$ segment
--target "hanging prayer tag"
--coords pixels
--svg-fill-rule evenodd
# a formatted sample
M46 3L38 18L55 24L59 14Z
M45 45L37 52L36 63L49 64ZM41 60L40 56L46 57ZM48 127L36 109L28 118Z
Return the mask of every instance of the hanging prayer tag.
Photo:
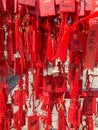
M49 76L44 76L43 79L43 87L44 91L49 92L53 92L54 91L53 80L52 82L53 78L52 75L47 75Z
M19 0L19 4L22 4L30 6L35 6L35 0Z
M41 110L46 111L47 111L47 110L49 106L49 97L48 96L44 96L44 98L41 106Z
M54 79L55 88L55 92L59 93L60 92L66 92L66 82L64 81L64 77L62 76L55 76Z
M75 0L62 0L60 3L60 11L65 12L75 12Z
M83 114L85 115L89 115L97 113L96 112L96 98L88 97L89 98L85 98L83 104Z
M20 116L19 111L17 111L13 113L14 124L15 126L13 127L17 128L18 124L19 126ZM22 116L23 120L21 121L21 125L24 126L26 121L25 118L25 110L22 111Z
M92 8L92 6L93 0L85 0L85 9L86 11L90 11Z
M39 117L36 115L31 115L33 116L28 116L28 130L39 130Z
M3 6L3 4L1 0L0 3L0 11L3 12L4 11Z
M93 18L95 19L90 20L89 27L89 29L87 41L86 53L85 60L84 69L88 68L92 70L94 69L95 60L97 48L98 34L98 28L97 30L98 26L98 21L97 23L98 19L97 18Z
M78 32L77 31L73 31L75 32L72 32L70 42L70 47L71 51L80 51L81 49L81 44Z
M55 9L54 0L39 0L40 12L40 16L48 16L55 15Z
M15 106L19 106L20 104L20 91L18 90L17 89L14 93L13 98L14 104ZM21 90L22 94L23 98L22 96L23 104L24 106L26 102L26 91L25 90Z

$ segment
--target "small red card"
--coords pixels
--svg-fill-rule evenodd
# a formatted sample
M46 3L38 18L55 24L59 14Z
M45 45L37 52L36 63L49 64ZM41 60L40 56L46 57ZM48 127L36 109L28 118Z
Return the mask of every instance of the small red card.
M92 70L94 69L95 62L96 58L97 47L98 37L98 31L97 27L98 29L98 24L97 20L98 20L97 18L92 18L94 19L90 20L89 24L89 28L87 42L86 49L85 62L84 61L85 65L84 63L84 69L88 68Z
M91 115L96 113L96 98L88 97L89 98L85 98L83 104L83 114L86 115Z
M92 5L94 1L92 0L85 0L85 10L88 11L92 9Z
M14 93L13 98L14 104L15 106L19 106L20 104L20 100L22 100L22 104L25 105L26 101L26 91L24 90L18 91L20 90L16 90ZM22 95L22 99L20 99L20 93Z
M66 92L66 82L64 81L64 77L62 76L55 76L54 79L55 88L55 92L58 92L56 93L61 92Z
M65 12L75 12L75 0L62 0L60 3L60 11Z
M75 32L72 32L70 42L70 47L71 51L75 52L76 51L80 51L82 48L80 40L79 33L77 31L73 31Z
M31 115L33 116L28 116L28 130L39 130L39 117L36 115Z
M30 6L35 6L35 0L19 0L19 4L22 4Z
M26 122L25 117L25 110L22 110L21 113L22 113L21 116L19 111L13 113L13 116L15 128L17 128L20 123L20 117L21 119L21 125L24 126Z
M40 14L40 16L50 16L55 15L55 7L54 0L39 0Z
M47 75L49 76L44 76L43 79L43 91L48 92L54 92L53 79L52 75Z

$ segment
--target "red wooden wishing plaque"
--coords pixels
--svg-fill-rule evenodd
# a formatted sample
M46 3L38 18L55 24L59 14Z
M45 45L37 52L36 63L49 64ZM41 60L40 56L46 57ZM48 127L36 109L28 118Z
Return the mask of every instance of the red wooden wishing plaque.
M55 7L54 0L39 0L40 14L40 16L48 16L55 15Z
M19 0L19 3L22 4L30 6L35 6L35 0Z
M33 116L28 116L28 130L39 130L39 117L36 115L31 115Z
M91 0L85 0L85 10L88 11L92 9L92 3L95 1Z
M75 0L62 0L60 3L60 11L65 12L75 12Z

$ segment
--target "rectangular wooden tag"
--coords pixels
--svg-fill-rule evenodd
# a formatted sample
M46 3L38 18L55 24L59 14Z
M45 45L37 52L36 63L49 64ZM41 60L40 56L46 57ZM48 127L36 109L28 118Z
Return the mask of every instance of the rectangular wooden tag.
M40 16L50 16L55 15L55 7L54 0L39 0L40 14Z
M22 4L30 6L35 6L35 0L19 0L19 4Z
M92 8L93 0L85 0L85 9L86 11L90 11Z
M97 20L98 20L97 18L95 18L91 20L89 24L89 28L87 42L86 53L85 60L84 69L88 69L88 68L92 70L93 71L95 63L96 55L98 40L98 24Z
M75 0L61 0L60 5L60 11L65 12L75 12Z

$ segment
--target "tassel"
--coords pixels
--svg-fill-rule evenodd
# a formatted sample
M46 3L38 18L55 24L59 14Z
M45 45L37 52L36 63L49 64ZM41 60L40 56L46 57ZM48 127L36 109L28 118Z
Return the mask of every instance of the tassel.
M29 25L31 21L31 18L29 14L27 13L25 16L26 23L25 27L24 38L24 44L26 56L28 59L30 54L30 50L32 47L31 40L30 37L31 39L30 35L32 32L31 28L30 27L30 26L33 27L31 26L33 25ZM33 23L32 22L32 24L33 24Z
M46 56L47 60L50 61L51 61L53 56L53 53L52 48L53 50L52 46L53 42L52 44L51 34L49 32L48 36L47 43Z
M24 71L25 61L26 57L25 52L23 45L23 39L24 41L22 26L21 28L22 20L23 19L17 18L15 20L15 38L16 42L15 40L16 46L16 53L18 51L20 55L20 59L21 71L22 75ZM19 15L16 17L21 17Z
M0 1L0 10L3 14L4 13L3 4L1 0Z
M62 62L66 61L67 57L67 51L70 38L70 29L66 23L65 30L65 31L63 35L59 44L57 52L54 58L57 59L55 58L60 58Z
M16 14L15 25L15 38L16 42L15 40L16 44L16 51L18 51L19 50L20 40L19 41L20 37L20 29L22 21L20 18L17 18L21 16L17 15Z
M42 100L41 110L46 111L47 111L47 109L49 105L49 99L50 101L49 96L45 96L47 95L43 96L43 102Z
M23 74L24 74L25 63L25 59L21 57L20 59L20 63L21 69L20 67L21 71L21 75L20 76Z
M25 28L24 37L24 43L23 41L24 45L24 51L27 62L27 66L32 68L34 62L36 62L36 52L35 49L36 51L35 46L36 39L35 41L36 35L36 30L35 32L36 28L37 27L35 27L33 22L32 21L31 16L30 18L29 14L26 14L25 19L27 22L27 24ZM30 24L31 21L32 24Z
M42 38L42 32L38 31L37 31L35 35L35 45L36 57L39 57L42 61L43 59L43 42L42 44L43 38L42 40L43 36Z
M88 22L89 20L98 16L98 11L95 11L95 12L85 17L80 19L79 21L75 21L75 22L71 27L71 29L76 27L74 26L76 26L78 22L84 22L82 21Z
M26 104L25 100L26 102L26 97L25 95L25 99L23 98L24 96L25 94L26 96L25 91L23 91L23 80L21 76L18 83L19 89L19 113L18 111L19 115L19 126L20 128L25 125L25 120L24 122L25 116L25 114L23 109L24 101Z
M13 114L14 128L17 130L20 130L21 129L20 126L19 115L19 111L15 112Z
M14 75L16 75L20 76L22 74L21 69L21 67L20 58L15 58L14 63Z
M45 123L46 125L45 130L50 130L52 127L52 119L51 110L49 108L47 111L46 122Z
M6 90L8 89L7 86L5 82L1 82L0 85L0 107L1 105L0 110L0 130L3 130L4 128L4 117L6 116L7 104L8 91Z
M76 29L76 28L79 23L80 22L84 22L83 21L87 23L89 20L98 16L98 11L95 11L95 12L85 17L80 19L79 21L77 19L72 26L71 25L70 30L72 30Z
M2 17L0 15L0 63L4 58L4 35L3 26L4 22Z
M86 21L87 21L93 18L98 17L98 11L95 11L95 12L89 15L84 18L82 19Z
M72 92L73 94L72 95L76 97L78 96L79 92L79 73L77 68L76 70L74 80L74 85L73 83L74 91ZM73 97L72 97L73 99L75 98Z
M65 113L66 112L65 109L65 103L64 105L65 101L64 103L63 99L59 99L58 104L58 130L66 130L67 127L68 129L69 130L69 128L66 120Z
M4 120L6 120L5 123L5 130L10 130L11 126L11 123L13 116L12 104L7 104L6 119Z
M31 36L30 34L31 42L30 40L31 49L30 47L31 51L31 65L32 63L32 62L36 62L36 56L37 58L36 54L35 43L36 43L35 39L36 35L36 31L32 29L31 32L32 30Z
M13 8L14 11L14 0L5 0L7 1L6 8L7 12L11 12Z
M34 86L36 99L39 99L40 93L41 80L41 72L40 74L41 70L40 68L37 68L37 72L35 77Z
M60 28L59 35L57 39L57 45L58 43L57 47L58 45L56 56L55 54L54 59L58 58L59 56L59 48L62 37L64 33L64 25L65 23L63 14L61 12L61 17L62 19L60 24Z
M83 28L81 33L79 37L80 37L80 39L82 50L82 54L80 58L81 58L81 61L83 61L85 57L86 53L87 40L88 34L88 23L83 22L82 24Z
M38 100L41 92L41 90L40 90L43 85L42 83L43 81L43 66L41 61L40 60L39 58L38 61L36 64L36 72L34 84L35 94L36 98L38 98Z
M0 66L0 77L7 77L8 75L8 68L7 64L5 60L3 60Z
M29 26L26 27L25 38L24 42L25 46L24 44L26 56L28 57L29 55L29 33L30 29L29 31Z
M63 109L65 108L59 108L62 109L58 111L58 130L66 130L67 123L65 117L65 111Z
M12 31L10 29L9 31L8 35L9 33L7 46L8 56L8 62L10 66L12 62L14 57L14 49L13 45L14 41L13 38L14 38L12 33L11 35Z
M29 92L28 89L29 85L28 80L28 72L26 75L26 86L27 98L29 96Z
M60 42L64 33L64 25L65 23L64 18L62 18L60 26L60 30L58 40L58 42ZM62 17L63 17L63 16L62 15Z
M15 45L12 43L15 43L15 36L14 23L13 24L12 20L10 15L7 19L8 33L8 38L7 45L8 57L7 61L8 59L8 64L9 64L11 68L12 66L12 65L14 58L15 49Z

